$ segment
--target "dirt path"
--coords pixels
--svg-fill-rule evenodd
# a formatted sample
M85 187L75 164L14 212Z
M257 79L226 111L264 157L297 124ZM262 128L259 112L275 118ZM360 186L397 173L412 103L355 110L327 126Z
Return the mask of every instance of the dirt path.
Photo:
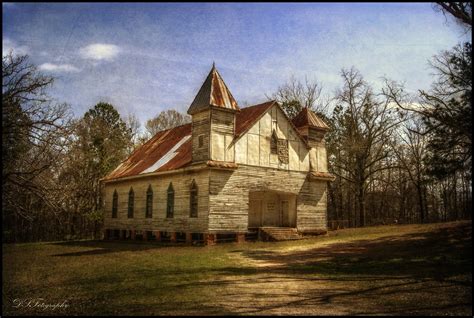
M245 269L238 272L221 275L211 284L222 286L213 301L214 305L219 306L227 312L250 315L364 315L472 315L472 278L471 225L459 227L445 228L433 233L416 233L383 237L376 240L367 240L314 246L310 245L291 250L267 250L245 251L235 253L235 260ZM458 253L471 253L466 263L466 256Z

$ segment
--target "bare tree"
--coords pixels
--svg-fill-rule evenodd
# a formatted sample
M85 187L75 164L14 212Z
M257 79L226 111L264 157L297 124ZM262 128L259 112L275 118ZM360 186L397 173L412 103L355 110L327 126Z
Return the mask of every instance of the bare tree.
M430 145L432 156L433 173L442 177L461 169L470 169L472 160L472 109L471 98L472 92L471 65L471 44L466 42L463 46L458 45L451 51L445 51L433 59L432 66L435 71L436 80L433 84L430 91L420 90L417 96L411 96L405 92L403 85L393 81L385 80L384 95L390 98L392 102L400 108L420 115L426 127L423 133L430 135Z
M436 2L437 8L442 11L444 15L449 14L455 18L458 23L470 29L472 28L472 2Z
M308 108L314 111L314 112L326 114L329 101L328 97L323 101L322 90L322 85L317 81L309 81L306 77L304 84L293 76L291 76L288 82L278 87L277 91L270 96L266 96L267 98L277 100L282 106L282 107L289 117L292 118L297 115L302 108Z
M125 119L126 125L130 132L130 144L128 147L128 154L130 154L138 147L144 143L143 139L140 133L140 127L141 125L139 120L135 114L131 113L129 113L126 117Z
M358 71L353 68L349 70L343 69L341 73L344 83L343 88L337 93L337 101L332 120L334 128L329 134L328 141L328 147L332 161L332 172L353 185L355 194L355 204L360 226L364 226L366 222L366 193L370 178L379 171L394 168L388 159L391 149L387 141L393 130L404 119L398 119L394 111L390 106L390 101L381 95L376 95Z
M178 126L185 124L190 122L191 120L190 116L181 113L172 109L160 112L157 116L151 119L146 122L145 127L147 133L147 137L150 138L156 134L157 132Z
M418 133L423 131L424 126L420 118L415 117L412 119L406 121L404 127L395 131L397 137L392 139L392 147L397 157L399 165L406 171L410 181L416 190L418 202L418 209L420 220L423 223L426 219L428 211L427 210L425 194L428 181L425 164L425 159L427 151L427 135Z
M38 72L35 66L29 63L27 56L16 56L11 52L2 58L2 188L2 206L3 216L6 226L18 233L24 230L18 225L26 222L31 226L32 222L38 220L38 215L48 214L56 221L60 221L59 215L64 209L58 194L60 190L57 185L58 167L61 156L65 153L70 130L70 124L71 118L68 106L64 104L57 104L47 95L46 90L53 83L53 79Z

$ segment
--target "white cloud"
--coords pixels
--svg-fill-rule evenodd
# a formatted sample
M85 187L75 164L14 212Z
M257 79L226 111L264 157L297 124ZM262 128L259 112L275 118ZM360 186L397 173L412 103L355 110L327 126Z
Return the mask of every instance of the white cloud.
M115 58L121 51L119 47L113 44L109 44L95 43L82 48L81 48L79 52L82 57L86 59L99 60L97 61L104 60L111 60Z
M19 45L14 41L7 38L3 38L5 39L2 39L2 56L4 56L10 53L10 51L14 53L12 54L19 55L24 55L28 53L29 49L27 46L23 46Z
M74 66L69 64L58 64L48 63L44 63L39 66L39 69L46 71L57 72L79 72L80 70Z

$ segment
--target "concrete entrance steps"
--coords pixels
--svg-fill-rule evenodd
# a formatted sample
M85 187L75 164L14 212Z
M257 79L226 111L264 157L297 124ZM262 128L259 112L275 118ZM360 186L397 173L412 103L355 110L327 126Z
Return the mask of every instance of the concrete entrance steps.
M286 227L259 227L259 239L266 241L277 241L294 240L298 240L303 238L299 235L296 228Z

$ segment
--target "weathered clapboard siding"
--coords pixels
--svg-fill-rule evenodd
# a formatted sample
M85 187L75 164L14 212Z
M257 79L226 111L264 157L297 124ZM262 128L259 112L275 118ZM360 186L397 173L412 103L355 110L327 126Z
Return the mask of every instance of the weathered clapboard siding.
M281 109L275 104L241 137L235 142L235 162L248 165L277 168L286 170L309 171L309 150L297 135L297 131L293 128L286 118ZM285 163L278 159L278 154L272 154L270 150L271 137L274 129L278 138L288 142L288 163Z
M312 171L326 172L328 171L327 162L327 156L325 144L324 139L324 135L325 133L319 130L309 127L307 127L305 131L308 137L308 143L311 148L310 153L310 167Z
M210 112L206 110L196 114L192 115L192 158L193 162L197 162L207 160L209 160L210 150ZM201 148L199 145L199 141L200 137L203 142Z
M298 229L303 231L326 230L326 183L321 181L307 181L307 172L301 172L240 165L238 169L234 171L211 170L209 184L209 232L231 231L235 232L246 231L248 227L249 203L249 193L253 191L275 191L283 193L291 193L296 195L296 225Z
M309 232L319 230L326 230L327 224L327 183L323 181L317 181L305 179L297 198L297 227L300 232Z
M234 137L235 117L235 113L230 111L220 110L214 108L210 110L211 124L210 132L211 138L211 160L221 161L234 162L234 146L232 143Z
M105 229L124 229L133 230L199 232L206 232L208 227L209 195L209 170L203 168L203 170L151 177L145 177L132 180L105 183L104 196ZM193 178L198 186L198 218L190 217L190 189ZM167 192L170 182L172 182L175 194L174 205L174 218L166 218L166 212ZM150 184L153 191L153 203L152 218L145 218L146 194ZM134 218L127 218L128 206L128 196L130 187L133 187L135 199L134 202ZM118 196L118 214L117 218L112 218L112 199L114 190L117 190Z

